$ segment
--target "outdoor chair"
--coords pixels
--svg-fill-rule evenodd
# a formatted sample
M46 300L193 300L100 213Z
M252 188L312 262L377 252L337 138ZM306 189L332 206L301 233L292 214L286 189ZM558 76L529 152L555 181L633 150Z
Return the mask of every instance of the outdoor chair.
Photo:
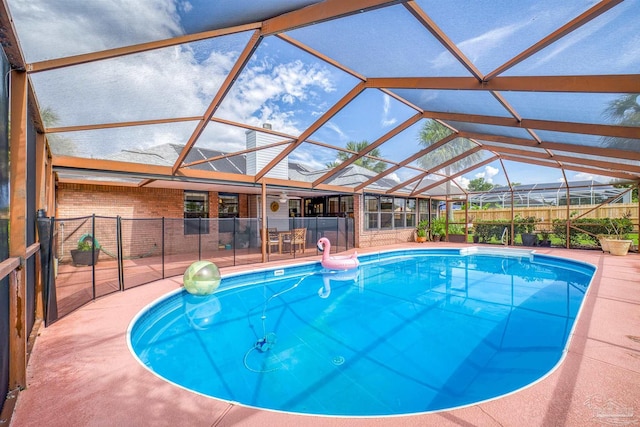
M277 229L273 228L268 228L267 233L268 239L266 240L268 253L271 254L273 245L277 248L278 253L282 253L281 246L281 241ZM261 238L263 231L261 228Z
M295 253L299 249L304 253L306 246L306 234L307 228L295 228L290 232L292 233L284 238L286 239L282 242L290 244L290 252Z

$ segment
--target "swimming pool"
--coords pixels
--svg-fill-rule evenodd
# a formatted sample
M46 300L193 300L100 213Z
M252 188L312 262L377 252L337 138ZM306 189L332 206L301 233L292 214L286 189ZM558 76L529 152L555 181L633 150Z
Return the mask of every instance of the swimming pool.
M596 268L587 264L523 251L466 249L388 251L359 257L362 264L357 272L335 274L324 270L316 263L225 277L216 294L200 298L179 290L153 303L136 317L128 330L131 350L147 368L169 381L196 392L253 407L312 414L350 416L379 416L427 412L472 404L516 391L547 375L562 360L577 314Z

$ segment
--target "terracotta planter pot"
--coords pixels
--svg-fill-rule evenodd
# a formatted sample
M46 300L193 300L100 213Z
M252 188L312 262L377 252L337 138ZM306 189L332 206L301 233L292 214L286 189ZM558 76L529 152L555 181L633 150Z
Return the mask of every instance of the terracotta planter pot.
M423 243L427 241L427 237L425 236L416 236L416 242L421 243Z
M630 247L633 242L630 240L626 240L608 239L608 248L611 255L623 256L627 254Z

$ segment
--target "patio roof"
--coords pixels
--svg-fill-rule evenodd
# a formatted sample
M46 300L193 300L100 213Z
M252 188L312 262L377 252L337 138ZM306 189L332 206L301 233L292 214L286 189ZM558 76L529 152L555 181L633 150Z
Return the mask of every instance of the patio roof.
M32 109L53 153L52 164L61 182L99 179L106 183L137 186L205 184L259 186L263 183L313 190L371 191L404 196L432 196L468 193L467 183L478 176L501 186L559 181L565 183L594 179L603 183L637 182L640 177L640 43L637 32L640 2L619 0L521 1L468 2L464 1L306 0L236 1L230 2L147 0L131 3L96 0L89 3L4 0L0 35L13 68L29 73ZM247 153L269 150L269 162L247 177L237 165ZM284 158L305 167L284 182L268 175ZM247 148L244 133L251 131L270 137L273 143Z

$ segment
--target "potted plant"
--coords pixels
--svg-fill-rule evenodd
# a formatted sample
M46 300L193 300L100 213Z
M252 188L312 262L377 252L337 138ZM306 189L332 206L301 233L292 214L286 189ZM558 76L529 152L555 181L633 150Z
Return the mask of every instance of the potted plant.
M624 217L616 220L608 219L614 234L609 239L608 237L606 244L611 255L622 256L627 254L631 245L634 241L627 239L627 230L631 228L628 217Z
M251 232L250 227L246 226L244 229L240 230L236 233L236 241L239 248L243 248L244 249L249 247L251 238Z
M72 261L74 265L82 265L91 266L97 263L100 249L99 246L93 247L93 238L89 236L78 241L76 249L72 249L71 252Z
M516 233L520 232L521 236L522 244L525 246L536 246L538 239L538 235L534 234L535 228L535 224L538 220L537 218L532 216L526 217L522 217L517 215L515 219L516 225Z
M466 240L463 227L458 224L449 224L448 229L448 241L456 243L464 243Z
M445 232L445 219L443 218L436 218L431 221L431 232L433 241L440 241L441 237Z
M602 225L607 233L603 234L597 234L597 237L603 252L609 252L609 243L608 245L609 239L617 237L613 233L612 223L613 225L612 219L607 218Z
M491 239L492 235L492 231L494 227L491 223L478 223L478 222L474 224L474 243L488 243Z
M427 232L429 227L429 223L426 219L418 222L416 229L416 242L422 243L427 241Z
M541 247L551 247L550 233L549 230L544 229L540 231L540 235L541 239L537 244Z

